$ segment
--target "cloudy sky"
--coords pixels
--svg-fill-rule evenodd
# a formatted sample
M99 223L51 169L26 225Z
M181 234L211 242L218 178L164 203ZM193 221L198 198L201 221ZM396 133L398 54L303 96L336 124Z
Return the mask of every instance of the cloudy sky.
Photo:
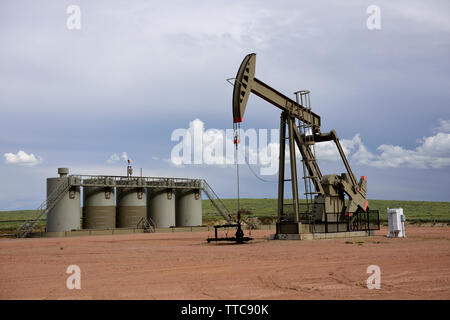
M142 167L144 175L205 178L223 198L236 197L235 167L215 165L177 165L171 162L171 152L178 142L171 140L173 130L201 125L204 129L232 129L231 86L224 80L234 76L244 56L252 51L257 54L256 77L289 96L299 89L310 89L312 108L322 119L322 131L336 130L343 144L354 173L367 176L369 199L437 200L450 201L450 6L448 0L436 1L330 1L176 1L2 0L0 6L0 210L36 208L45 198L45 178L56 175L57 167L69 167L72 173L126 175L126 158L131 158L136 172ZM242 128L274 129L279 127L279 110L255 96L250 96ZM276 197L276 175L263 177L269 182L259 181L246 165L241 165L241 197ZM316 146L322 173L340 173L343 169L329 145ZM369 29L367 8L374 4L380 8L380 29ZM70 29L74 12L68 8L75 4L80 10L80 29ZM251 165L254 172L260 173L259 165Z

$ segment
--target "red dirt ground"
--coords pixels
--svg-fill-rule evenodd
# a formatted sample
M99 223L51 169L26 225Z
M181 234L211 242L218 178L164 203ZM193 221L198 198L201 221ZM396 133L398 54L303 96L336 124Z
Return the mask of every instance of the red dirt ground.
M450 299L450 227L407 227L407 239L389 239L385 237L386 230L382 229L374 237L305 241L267 240L271 231L253 231L252 236L256 238L252 243L242 245L228 244L207 244L205 240L213 232L139 234L61 238L21 239L0 239L0 299ZM81 290L66 289L66 268L73 263L81 268ZM371 275L366 273L368 265L378 265L381 269L381 290L368 290L365 280Z

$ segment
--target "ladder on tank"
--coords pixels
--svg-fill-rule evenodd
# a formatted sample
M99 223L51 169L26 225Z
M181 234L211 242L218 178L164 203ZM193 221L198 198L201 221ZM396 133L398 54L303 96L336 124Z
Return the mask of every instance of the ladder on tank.
M307 169L306 162L309 161L316 161L315 150L314 143L315 145L312 129L312 125L299 120L298 119L298 127L302 141L301 141L309 150L312 157L308 159L302 159L304 187L305 192L304 192L306 204L306 209L303 213L304 217L310 224L314 221L312 213L313 209L314 201L314 195L318 193L313 190L313 179L318 178L315 176L311 176ZM296 96L296 102L301 105L305 107L309 111L311 111L310 96L310 90L302 90L294 93Z
M70 179L65 179L47 198L36 210L36 218L30 219L25 222L17 229L16 233L16 237L21 238L27 237L32 231L34 227L39 221L40 218L49 212L64 195L68 192L71 187Z
M137 228L141 228L143 229L145 233L154 233L156 228L154 221L149 217L144 217L138 222L137 227Z

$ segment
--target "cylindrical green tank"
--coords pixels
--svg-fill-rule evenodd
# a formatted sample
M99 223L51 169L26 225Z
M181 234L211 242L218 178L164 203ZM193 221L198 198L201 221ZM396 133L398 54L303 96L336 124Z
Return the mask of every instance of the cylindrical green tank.
M147 202L148 216L153 222L157 228L163 228L175 226L175 195L172 188L159 188L153 189L148 187L147 194Z
M132 188L122 187L117 189L117 228L135 228L143 225L143 223L147 216L146 195L145 188Z
M71 187L47 214L46 227L46 232L60 232L80 229L80 187ZM47 198L51 195L53 191L57 189L60 184L68 182L68 174L69 170L66 168L58 168L59 178L47 178Z
M176 226L179 227L194 226L198 226L202 225L202 208L201 191L198 189L183 189L177 189L175 202L176 204Z
M116 210L114 196L114 187L84 187L83 192L83 229L108 229L116 227Z

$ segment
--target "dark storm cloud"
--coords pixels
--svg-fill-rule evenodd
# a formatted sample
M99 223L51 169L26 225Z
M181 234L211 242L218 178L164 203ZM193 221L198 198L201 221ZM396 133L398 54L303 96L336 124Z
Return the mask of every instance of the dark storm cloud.
M108 170L106 161L112 154L126 151L142 166L156 173L202 175L215 181L229 175L229 169L205 168L174 168L152 158L168 159L173 144L169 136L174 129L187 126L194 118L200 118L207 126L223 129L231 126L231 88L224 80L234 76L243 57L250 52L257 52L256 76L286 94L305 88L312 90L313 109L322 116L324 131L335 128L341 137L351 139L357 132L369 150L375 153L378 146L386 144L413 150L417 147L417 139L432 136L442 120L450 119L450 94L448 87L450 70L449 1L378 1L381 11L381 30L371 31L366 28L367 8L372 2L350 1L345 2L323 1L314 3L294 1L132 1L76 1L81 10L81 30L67 30L67 8L73 1L42 1L2 1L0 8L0 106L0 154L16 153L20 150L43 158L43 162L32 170L41 170L42 180L62 162L85 170L89 167ZM257 97L251 97L244 125L249 128L277 128L279 112ZM221 194L234 196L233 181L217 186ZM428 169L426 176L432 181L448 171L448 167L437 170ZM27 178L28 172L18 170L13 181L19 188ZM385 197L380 183L369 189L372 197ZM378 176L389 175L385 170L363 167ZM275 196L271 186L261 187L265 196ZM398 189L411 185L411 179L401 178ZM441 194L436 196L424 195L424 199L448 199L448 195ZM257 182L248 174L247 186L250 191ZM0 167L3 176L11 168L3 162ZM404 169L405 175L415 176L417 169ZM3 198L0 206L7 207L14 201ZM30 184L28 188L35 190L42 185ZM406 194L398 191L399 198Z

